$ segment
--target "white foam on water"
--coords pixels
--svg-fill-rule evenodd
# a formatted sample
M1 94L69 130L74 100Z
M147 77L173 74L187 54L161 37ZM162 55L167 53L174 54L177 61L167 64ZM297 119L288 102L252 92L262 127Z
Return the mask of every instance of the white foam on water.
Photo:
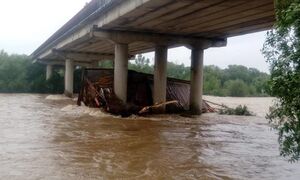
M99 108L92 108L88 107L83 104L80 106L72 104L70 104L66 106L62 108L61 107L61 111L65 112L69 114L73 114L81 116L82 115L87 115L98 118L120 118L120 116L117 116L104 112Z
M76 110L74 109L78 107L74 105L69 104L71 105L68 105L62 108L61 110L66 112L70 112L74 110Z
M94 108L89 108L89 115L95 117L108 117L113 118L118 117L104 112L101 110L97 108L98 109Z
M49 100L69 100L70 98L63 95L49 95L44 99Z
M72 100L76 102L77 102L78 98L79 97L74 97Z
M170 114L165 114L157 115L153 114L153 115L144 116L132 115L129 117L123 119L134 120L139 120L156 121L174 121L174 120L179 118L182 122L183 117L180 116L175 114L174 115Z
M85 115L89 113L89 109L88 111L89 108L85 106L81 106L70 104L66 106L62 108L61 107L61 111L62 111L69 115L81 116Z
M156 114L144 116L134 115L128 116L130 117L123 118L120 116L111 114L104 111L99 108L92 108L85 106L82 102L81 106L79 106L75 104L69 104L62 108L61 107L61 111L68 113L66 114L81 116L88 115L94 117L98 119L104 118L108 118L124 120L138 120L163 121L167 121L178 122L176 121L187 123L195 120L195 118L191 119L189 118L185 118L177 114L166 114L154 115ZM54 97L49 97L52 98Z

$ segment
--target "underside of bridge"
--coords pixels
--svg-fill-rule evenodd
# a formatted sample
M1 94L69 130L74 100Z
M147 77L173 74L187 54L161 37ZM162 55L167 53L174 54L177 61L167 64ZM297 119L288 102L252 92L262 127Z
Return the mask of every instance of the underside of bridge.
M127 80L128 60L135 55L146 52L155 51L154 91L153 96L154 102L158 103L166 101L166 82L167 52L169 47L186 46L192 50L191 61L191 77L190 110L195 114L200 114L202 101L203 57L204 50L211 47L221 47L226 46L228 37L266 30L272 28L275 21L274 0L160 0L93 0L53 35L32 54L33 58L38 62L47 64L47 78L51 78L52 65L59 64L65 65L65 84L66 94L72 95L73 91L73 70L75 65L90 66L101 60L113 60L115 69L114 82L114 90L117 96L126 103L127 91ZM160 109L163 113L164 108Z

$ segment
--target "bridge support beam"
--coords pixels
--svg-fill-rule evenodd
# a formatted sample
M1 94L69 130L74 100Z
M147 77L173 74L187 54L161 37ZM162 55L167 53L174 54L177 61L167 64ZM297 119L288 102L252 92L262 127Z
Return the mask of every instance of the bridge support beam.
M53 71L53 65L48 64L46 68L46 80L48 80L52 77Z
M127 101L127 88L128 68L128 44L115 43L115 52L114 71L114 91L117 97L123 101L125 104Z
M155 56L154 75L154 85L153 98L154 104L159 103L165 102L166 100L167 79L167 59L168 47L163 45L159 45L155 47ZM165 106L164 106L159 109L156 110L156 113L164 113L165 111Z
M203 48L198 46L194 46L193 48L192 46L191 65L191 76L190 95L190 110L193 115L200 115L202 112L202 104L203 84L203 60L204 52Z
M66 58L65 69L65 92L64 94L69 97L72 97L73 95L73 91L74 75L74 64L73 60L67 59Z

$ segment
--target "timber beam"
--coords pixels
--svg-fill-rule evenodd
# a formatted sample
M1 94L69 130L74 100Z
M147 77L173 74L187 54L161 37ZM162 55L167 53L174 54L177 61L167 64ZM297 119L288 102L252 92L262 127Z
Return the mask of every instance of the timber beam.
M187 46L201 43L203 48L205 49L211 47L223 47L227 45L227 39L221 38L206 38L191 36L174 35L168 34L153 33L145 32L122 31L116 30L107 30L96 28L94 28L91 33L91 36L96 38L105 40L109 41L113 43L120 43L129 44L135 42L149 42L155 44L162 44L170 46L182 45Z

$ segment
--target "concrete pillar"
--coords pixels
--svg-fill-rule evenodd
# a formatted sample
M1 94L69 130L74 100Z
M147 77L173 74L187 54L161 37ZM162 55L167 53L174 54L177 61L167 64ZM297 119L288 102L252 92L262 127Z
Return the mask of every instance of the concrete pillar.
M190 110L192 114L196 115L200 115L202 112L202 105L203 85L203 62L204 50L200 47L194 47L192 48L191 65L191 76L190 95Z
M167 59L168 47L166 46L156 46L155 51L155 56L154 75L154 83L153 98L154 104L159 103L165 102L166 100L167 77ZM158 108L156 113L164 113L165 111L165 106L164 106L159 109Z
M115 44L115 52L114 71L114 91L117 97L123 101L125 104L127 101L127 88L128 68L128 44Z
M72 97L73 95L73 91L74 75L74 64L73 60L67 59L65 65L65 95L69 97Z
M46 68L46 80L49 80L51 78L53 71L53 65L48 64Z

